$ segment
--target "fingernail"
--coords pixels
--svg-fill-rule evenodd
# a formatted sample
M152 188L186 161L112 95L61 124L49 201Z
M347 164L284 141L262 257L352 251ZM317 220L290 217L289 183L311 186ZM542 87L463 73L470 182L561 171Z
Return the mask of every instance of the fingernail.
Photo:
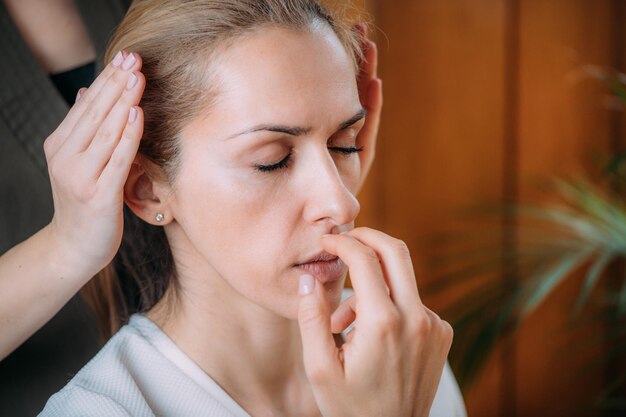
M308 274L305 274L300 276L299 283L299 294L301 295L305 295L310 294L313 290L315 285L315 281L314 277Z
M322 238L333 236L333 234L325 234L321 236L323 237Z
M131 125L136 119L137 117L137 110L134 106L130 108L128 120Z
M113 67L117 67L122 63L124 59L123 55L121 51L119 51L115 56L112 61L111 63Z
M82 93L80 89L77 93L75 101L76 103L79 100L82 95Z
M122 67L125 70L129 70L133 65L136 61L136 57L135 59L134 53L130 53L123 62Z
M133 73L131 73L128 79L126 87L129 90L133 88L137 81L137 76Z

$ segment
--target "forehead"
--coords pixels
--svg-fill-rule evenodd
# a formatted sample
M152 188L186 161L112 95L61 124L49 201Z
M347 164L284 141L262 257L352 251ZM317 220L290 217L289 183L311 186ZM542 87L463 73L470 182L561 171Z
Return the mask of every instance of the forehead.
M264 27L234 43L216 57L213 68L217 85L218 98L214 103L212 113L221 115L221 120L239 124L243 121L250 122L278 122L312 124L338 123L335 119L329 120L329 114L340 120L351 116L360 108L353 61L330 27L325 24L319 24L306 31L272 27Z

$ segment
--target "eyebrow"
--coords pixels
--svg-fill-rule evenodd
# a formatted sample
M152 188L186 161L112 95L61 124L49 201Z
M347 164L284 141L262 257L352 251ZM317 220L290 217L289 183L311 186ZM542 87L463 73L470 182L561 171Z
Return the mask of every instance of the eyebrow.
M296 127L281 125L261 124L230 136L223 140L228 140L239 136L261 131L266 131L284 133L293 136L301 136L308 133L313 129L310 127ZM367 113L366 109L362 108L353 116L338 126L337 131L343 130L353 125L365 117Z

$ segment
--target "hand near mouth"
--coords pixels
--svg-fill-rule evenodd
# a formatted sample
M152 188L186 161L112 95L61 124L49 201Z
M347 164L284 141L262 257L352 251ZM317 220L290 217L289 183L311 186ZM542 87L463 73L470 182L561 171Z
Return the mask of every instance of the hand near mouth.
M301 285L298 319L302 338L305 369L312 386L317 404L325 417L370 416L425 417L429 414L452 341L452 327L421 303L409 251L403 242L373 229L358 228L340 235L328 235L322 238L322 245L327 252L339 256L348 267L355 295L339 306L331 319L325 288L311 276L303 275ZM344 344L338 348L332 334L341 331L354 320L355 326Z

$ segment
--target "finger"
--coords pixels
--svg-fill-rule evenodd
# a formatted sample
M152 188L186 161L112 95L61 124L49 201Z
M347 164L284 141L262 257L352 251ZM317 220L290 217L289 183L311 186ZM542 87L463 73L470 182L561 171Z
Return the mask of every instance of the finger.
M359 154L361 169L360 180L355 193L358 193L368 174L375 157L377 140L379 128L383 101L382 98L382 80L377 79L370 82L368 97L368 102L365 106L367 110L367 115L363 127L356 137L357 147L361 147L365 150Z
M350 297L340 304L331 316L331 331L335 334L343 332L349 325L353 323L356 318L356 306L355 302L356 300L354 296L350 296Z
M364 50L366 46L365 41L366 43L367 37L367 24L364 22L360 22L353 25L352 30L356 33L358 42L364 59ZM357 55L359 69L361 66L362 58Z
M80 101L81 96L87 91L87 88L83 87L78 90L77 95L75 101L76 103L79 99Z
M357 79L357 84L359 91L359 95L362 105L365 105L369 100L367 93L368 93L369 85L372 80L377 78L378 58L378 50L376 44L370 40L365 40L365 45L363 49L364 59L359 64L359 73Z
M363 127L359 133L356 141L361 141L358 146L363 146L371 149L375 143L379 128L383 102L382 95L382 79L371 80L367 94L369 99L365 106L367 113Z
M444 357L447 357L447 355L451 346L454 332L452 327L447 321L443 320L440 316L424 305L423 308L425 312L429 317L434 328L433 330L441 336L442 340Z
M352 339L353 338L355 333L355 329L353 328L346 333L345 337L345 341L346 343L350 343Z
M144 120L143 110L137 106L133 106L129 111L128 122L120 140L110 159L104 168L98 180L98 188L102 187L108 189L118 191L121 193L128 177L132 163L136 155L143 132Z
M137 54L130 53L120 66L109 78L98 93L92 93L88 90L82 100L78 104L79 107L86 106L83 111L71 132L58 151L66 154L75 154L79 152L84 151L94 138L96 132L124 91L131 73L131 69L139 65L141 61Z
M322 239L322 245L325 250L338 256L348 267L350 273L351 281L356 297L356 309L359 320L363 319L368 322L372 319L376 320L382 312L389 311L394 307L388 295L384 274L381 268L380 261L373 249L366 246L353 237L345 235L325 235Z
M366 72L371 79L377 78L378 70L378 48L376 43L368 39L368 44L366 52Z
M338 372L342 369L338 359L336 345L330 329L330 314L324 287L312 275L304 274L300 278L298 313L298 322L302 341L304 366L307 375L313 384L322 384L326 381L336 378Z
M85 152L85 158L89 167L91 177L97 179L120 141L122 133L126 126L129 116L130 108L135 105L139 104L143 90L145 86L145 78L140 72L131 73L126 89L105 120L98 130L94 139Z
M374 250L381 261L381 265L389 287L391 299L395 302L399 309L406 314L412 314L422 306L418 291L414 270L409 251L405 243L382 232L370 228L360 227L347 233Z
M132 54L135 59L133 63L128 70L123 69L123 65L127 63L127 59L130 54L125 51L120 51L104 69L89 87L85 93L83 103L79 106L73 106L60 127L62 129L68 128L64 135L66 138L88 108L92 101L96 100L98 96L107 85L110 80L111 76L117 72L122 71L139 71L142 65L142 62L138 54L134 53Z
M360 22L353 25L353 30L359 35L361 40L367 36L368 27L367 23L363 22Z
M53 133L50 138L49 149L51 155L54 155L65 140L70 134L77 122L88 107L89 103L97 96L103 87L112 75L119 67L124 58L127 56L127 52L118 52L114 58L103 70L93 82L87 90L82 91L81 98L84 100L77 100L61 123Z

